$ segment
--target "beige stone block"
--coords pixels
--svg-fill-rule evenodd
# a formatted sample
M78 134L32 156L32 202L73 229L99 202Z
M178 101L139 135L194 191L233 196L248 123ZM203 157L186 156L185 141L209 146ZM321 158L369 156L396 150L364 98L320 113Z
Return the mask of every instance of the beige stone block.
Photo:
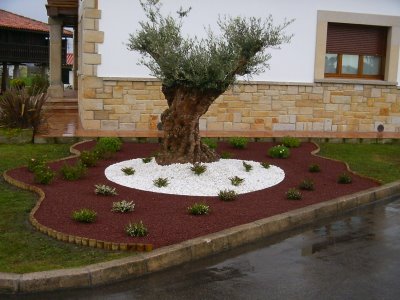
M111 96L107 99L104 99L103 101L104 105L108 105L106 106L113 105L121 105L126 104L123 99L116 99L110 98L113 96L109 95Z
M81 120L83 128L88 130L99 129L100 129L100 120Z
M312 93L315 94L322 94L324 91L323 87L319 87L315 86L312 88Z
M239 100L242 101L252 101L252 94L250 93L241 93L239 96Z
M223 124L225 123L221 122L215 122L211 123L208 123L207 126L207 130L223 130Z
M97 120L108 120L109 118L109 113L110 115L109 111L105 111L101 110L102 111L95 111L94 114L94 119Z
M119 126L118 127L119 123L117 120L102 120L101 123L101 129L104 130L117 130Z
M393 94L387 94L385 97L385 102L388 103L395 103L396 101L397 95Z
M250 128L250 124L246 123L234 123L233 126L233 130L249 130Z
M88 120L93 120L94 118L94 111L84 111L82 115L83 119Z
M297 95L299 92L299 87L297 86L288 86L287 90L287 94L292 95Z
M83 53L83 63L86 64L98 65L101 64L101 56L100 54L90 53Z
M92 9L88 8L89 9L85 9L83 14L84 18L97 19L101 19L101 10L96 9Z
M133 82L133 89L136 90L145 90L146 88L146 83L144 82Z
M247 93L253 93L257 92L257 85L253 84L246 84L244 87L244 92Z
M95 65L84 64L82 68L82 75L89 76L93 76L95 75L94 66Z
M242 117L242 123L247 123L251 124L255 122L253 121L256 120L252 117Z
M95 89L89 88L87 89L85 89L83 95L84 98L96 98L96 94Z
M233 123L231 122L223 122L223 130L232 130L233 127Z
M86 99L82 101L82 106L84 110L102 110L103 108L103 101L100 99Z
M94 43L90 43L87 42L83 43L83 52L86 53L93 53L97 52L95 50L95 45Z
M122 130L135 130L136 128L135 124L133 123L120 123L119 128Z
M351 102L351 96L340 96L332 95L331 99L333 103L350 104Z
M103 82L105 86L116 86L117 84L117 82L115 81L104 80L104 82Z
M139 130L149 130L149 124L147 123L136 123L136 129Z
M108 99L112 98L112 94L104 93L98 93L97 95L96 93L96 98L101 99Z
M123 94L123 87L121 86L114 86L113 89L113 98L122 98Z
M93 8L91 9L97 8L97 1L99 0L86 0L82 2L83 8L85 9L90 8L88 9Z
M83 38L84 42L103 43L104 41L104 32L100 31L92 30L83 30Z
M371 91L371 97L380 97L382 96L382 92L381 89L377 88L372 88Z
M95 30L95 21L94 19L84 18L83 18L81 23L83 27L84 30Z

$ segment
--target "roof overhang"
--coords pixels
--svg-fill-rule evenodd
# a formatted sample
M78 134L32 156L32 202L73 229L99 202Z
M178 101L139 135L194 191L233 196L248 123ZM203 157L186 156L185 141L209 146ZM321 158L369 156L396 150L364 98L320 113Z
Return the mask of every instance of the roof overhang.
M59 18L63 20L63 25L68 27L69 26L73 27L77 25L78 18L79 0L47 0L47 6L46 4L47 14L50 17Z

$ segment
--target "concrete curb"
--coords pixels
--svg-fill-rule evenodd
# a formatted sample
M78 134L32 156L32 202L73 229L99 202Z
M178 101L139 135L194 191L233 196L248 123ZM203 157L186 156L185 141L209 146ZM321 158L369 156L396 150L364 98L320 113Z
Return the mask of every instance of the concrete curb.
M347 211L376 201L395 196L400 195L400 181L363 191L281 214L273 216L204 236L173 245L157 249L151 252L138 254L134 256L107 262L94 264L79 268L21 274L5 273L0 273L0 293L29 293L71 288L91 287L121 280L131 277L136 277L158 271L222 252L272 235L312 223L318 220L339 215Z

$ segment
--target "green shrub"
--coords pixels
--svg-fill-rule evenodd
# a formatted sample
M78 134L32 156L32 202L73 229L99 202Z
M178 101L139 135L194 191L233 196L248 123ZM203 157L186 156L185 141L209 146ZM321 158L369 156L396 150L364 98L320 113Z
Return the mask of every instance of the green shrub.
M241 185L244 181L244 179L237 176L235 176L228 179L230 180L232 185L237 186Z
M231 190L221 190L218 195L219 199L223 201L231 201L235 200L238 196L238 195L235 191Z
M135 173L135 169L131 167L125 167L120 170L126 175L134 175Z
M287 136L282 139L282 144L287 147L290 148L296 148L300 146L301 144L301 142L299 138Z
M49 86L49 82L47 78L39 75L36 75L28 79L30 80L28 91L29 95L36 95L43 92L47 91L47 90Z
M314 182L310 179L304 179L299 185L299 189L304 190L314 190Z
M268 152L269 156L273 158L288 158L290 154L290 149L283 145L276 145L278 146L271 147Z
M295 188L290 188L286 193L286 198L289 200L300 200L302 199L302 195L300 191Z
M263 168L268 169L270 168L270 164L267 162L262 162L260 163Z
M248 138L244 137L233 137L229 139L229 142L231 146L237 149L245 149L247 146L248 142Z
M120 150L122 146L122 141L117 137L100 137L97 142L96 147L106 150L108 152L114 153Z
M225 152L222 152L220 156L222 160L223 159L231 159L233 156L233 154L229 152L223 151Z
M73 211L71 217L72 219L78 222L85 223L91 223L95 222L97 217L97 213L93 210L85 208L75 211Z
M311 164L309 167L309 172L314 173L320 172L321 170L320 166L317 164Z
M45 165L40 165L34 169L34 181L41 184L48 184L54 179L55 175L55 173L49 166Z
M142 158L142 162L144 163L148 163L152 161L153 157L145 157L147 158Z
M253 168L253 167L252 165L247 163L243 161L243 163L242 161L243 167L244 167L246 172L250 172Z
M28 160L28 162L27 167L30 172L34 172L37 167L42 167L46 165L46 162L44 158L32 158Z
M339 174L337 182L340 184L348 184L352 183L352 178L348 173L344 173L340 175Z
M63 178L66 180L72 181L77 180L81 178L85 175L87 170L85 166L80 162L78 162L74 165L70 165L66 163L61 167L60 172Z
M202 138L202 140L201 140L203 144L207 145L210 149L216 149L218 144L218 143L217 139L213 138Z
M207 205L203 203L194 203L193 205L188 207L188 213L192 215L205 215L209 214L210 210L210 207Z
M26 84L24 80L20 78L17 78L10 80L10 85L11 89L15 89L20 90L25 88Z
M80 160L82 164L86 167L93 167L97 164L98 158L98 156L96 152L94 151L82 151L80 155Z
M148 233L149 232L141 220L139 223L130 223L126 226L125 230L128 235L132 237L142 237L147 235Z
M135 205L132 200L129 202L125 200L121 200L123 201L113 202L112 208L112 212L117 212L121 213L130 212L134 210Z
M160 177L154 180L153 181L154 185L159 188L168 186L169 184L168 178L164 178Z
M93 151L98 159L104 159L111 158L115 152L112 152L108 150L107 146L106 146L103 144L96 144L95 149L94 147Z
M194 174L198 175L201 175L203 173L207 170L207 166L205 164L198 163L194 164L191 168L191 170Z
M106 185L102 185L98 184L100 185L95 185L95 194L109 196L114 195L118 195L116 191L116 188L111 187Z

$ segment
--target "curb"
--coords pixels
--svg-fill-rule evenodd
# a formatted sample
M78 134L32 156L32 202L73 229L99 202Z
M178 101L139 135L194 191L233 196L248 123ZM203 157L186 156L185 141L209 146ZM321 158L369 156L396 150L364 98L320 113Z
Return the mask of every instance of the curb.
M303 226L324 218L337 216L349 210L387 198L400 195L400 180L392 183L320 203L231 228L215 233L176 244L160 248L147 253L141 253L134 256L103 263L99 263L78 268L21 274L7 273L0 273L0 293L30 293L72 288L91 287L151 273L209 256L279 233Z

